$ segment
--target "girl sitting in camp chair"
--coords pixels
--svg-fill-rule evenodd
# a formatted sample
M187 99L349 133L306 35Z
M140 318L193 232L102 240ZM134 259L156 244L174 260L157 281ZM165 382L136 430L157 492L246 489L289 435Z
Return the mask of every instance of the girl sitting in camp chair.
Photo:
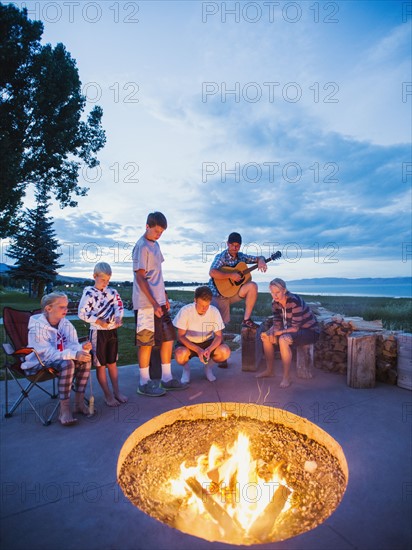
M59 381L58 386L60 405L59 419L62 425L67 426L74 424L77 420L72 414L70 403L70 392L73 384L75 392L75 399L74 412L89 416L90 411L84 400L85 391L91 370L90 341L80 345L75 328L66 317L68 306L68 298L64 293L54 292L43 296L41 303L42 313L31 317L28 326L28 346L34 348L38 354L33 353L29 354L22 365L27 374L34 374L44 367L52 368L58 372ZM39 364L39 358L43 364Z

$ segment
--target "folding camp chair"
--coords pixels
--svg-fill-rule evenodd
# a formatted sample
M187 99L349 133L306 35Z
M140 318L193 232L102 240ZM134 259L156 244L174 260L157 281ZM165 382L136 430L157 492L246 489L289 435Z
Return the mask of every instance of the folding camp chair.
M8 342L3 343L3 348L6 354L6 361L4 365L5 371L5 417L9 418L22 402L26 399L32 409L41 422L46 426L50 424L59 406L59 399L49 415L41 413L30 398L30 393L35 387L47 394L50 398L55 399L59 396L56 390L56 379L59 373L54 369L45 367L34 349L27 346L28 342L28 326L30 317L34 314L40 312L39 310L33 311L23 311L8 307L4 307L3 312L3 323ZM21 367L25 356L33 352L36 353L39 363L43 368L34 375L28 375ZM20 388L20 392L19 396L12 406L9 407L8 383L12 378ZM45 388L39 384L52 380L52 392Z

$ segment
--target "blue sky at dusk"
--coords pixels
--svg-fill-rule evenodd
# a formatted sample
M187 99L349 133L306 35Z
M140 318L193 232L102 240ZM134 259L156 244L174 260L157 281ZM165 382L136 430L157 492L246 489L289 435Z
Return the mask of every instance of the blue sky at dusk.
M245 252L267 255L281 249L284 257L264 275L255 275L255 280L267 280L278 275L287 280L311 277L389 277L410 275L412 258L411 217L411 113L412 97L411 46L412 4L404 1L281 2L119 1L14 2L20 8L27 5L30 18L44 21L43 43L63 43L77 63L89 111L97 102L103 107L107 144L100 154L100 168L83 172L82 183L91 189L75 209L52 208L56 232L62 246L63 274L89 277L98 259L112 263L114 280L131 279L131 249L143 232L148 211L161 210L170 223L160 242L165 259L164 274L167 280L206 281L210 263L232 230L242 233ZM32 207L30 190L25 204Z

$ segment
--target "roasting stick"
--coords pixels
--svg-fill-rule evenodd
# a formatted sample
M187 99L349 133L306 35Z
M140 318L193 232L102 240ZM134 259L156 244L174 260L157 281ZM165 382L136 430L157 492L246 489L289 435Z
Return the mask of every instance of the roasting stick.
M90 382L90 387L89 406L89 414L90 416L94 415L94 398L92 386L92 373L90 372L89 380Z
M90 384L90 389L89 387L90 392L89 401L89 416L95 415L94 414L94 398L92 384L92 370L90 370L89 380ZM93 354L91 350L90 349L91 365L93 365ZM86 324L83 325L87 328Z

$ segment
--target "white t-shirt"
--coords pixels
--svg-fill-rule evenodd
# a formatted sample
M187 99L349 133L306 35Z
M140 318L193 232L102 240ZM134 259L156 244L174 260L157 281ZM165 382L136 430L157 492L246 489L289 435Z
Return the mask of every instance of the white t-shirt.
M153 296L160 306L166 304L165 288L163 278L161 265L164 259L157 241L150 241L143 235L135 244L132 255L133 265L133 272L142 269L145 271L145 277L151 290ZM134 276L133 285L133 306L134 310L152 307L152 305L137 283Z
M200 343L214 337L214 333L221 330L225 327L219 310L211 304L204 315L201 315L197 312L195 303L193 303L183 306L176 315L173 321L174 326L179 329L186 330L185 336L191 341L195 343Z

